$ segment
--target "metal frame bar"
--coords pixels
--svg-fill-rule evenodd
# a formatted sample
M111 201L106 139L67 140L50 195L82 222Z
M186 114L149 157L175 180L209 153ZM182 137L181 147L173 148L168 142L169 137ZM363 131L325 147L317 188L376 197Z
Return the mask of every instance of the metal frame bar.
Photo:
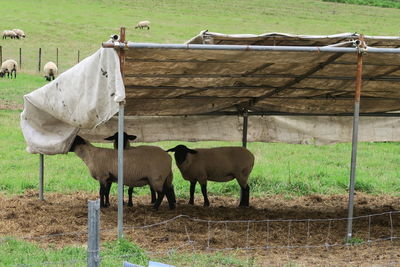
M374 53L400 53L400 48L384 48L368 47L360 49L356 47L336 47L324 46L320 47L304 46L264 46L242 45L222 45L200 44L169 44L147 43L135 43L129 42L127 43L119 41L121 42L107 43L103 43L101 47L108 48L121 48L119 49L127 48L132 49L136 48L153 49L169 49L192 50L235 50L258 51L274 51L297 52L311 52L350 53L358 53L359 51L363 52Z
M248 114L247 109L245 112L244 110L243 117L243 131L242 142L242 146L246 148L247 146L247 141L248 125Z
M123 206L124 180L123 175L124 157L123 153L124 151L123 147L124 141L123 142L124 122L124 107L125 103L120 101L119 105L118 122L118 238L123 238ZM125 59L125 52L122 48L119 52L120 66L122 76L125 74L123 74ZM120 41L123 42L125 41L125 27L121 27L120 32Z

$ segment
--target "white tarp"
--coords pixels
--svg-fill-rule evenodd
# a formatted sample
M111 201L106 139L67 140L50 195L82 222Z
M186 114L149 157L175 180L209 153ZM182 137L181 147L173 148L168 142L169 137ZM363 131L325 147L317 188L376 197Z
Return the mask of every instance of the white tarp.
M79 129L91 129L107 121L118 112L118 102L125 100L125 90L120 70L119 59L115 50L101 48L94 54L60 75L52 82L24 96L24 110L21 115L21 128L27 144L27 151L31 153L54 154L67 153L72 140Z
M125 120L125 131L138 137L134 142L153 142L170 140L181 141L242 141L243 118L238 116L169 116L157 117L127 116ZM353 117L323 116L250 116L248 124L248 142L280 142L298 144L310 144L323 145L341 142L351 142ZM360 117L359 136L359 142L400 141L400 118L392 117ZM78 133L89 139L99 142L104 142L104 138L114 134L117 130L118 119L114 117L106 123L93 130L83 130Z

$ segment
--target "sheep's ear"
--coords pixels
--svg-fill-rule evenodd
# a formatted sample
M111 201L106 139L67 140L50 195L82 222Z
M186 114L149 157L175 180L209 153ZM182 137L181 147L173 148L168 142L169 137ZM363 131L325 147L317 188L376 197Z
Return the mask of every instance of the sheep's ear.
M117 140L118 136L118 132L116 133L115 134L104 139L105 140L114 141L112 140Z
M126 137L127 139L132 141L136 139L138 137L134 135L126 135Z
M198 152L198 151L190 149L187 149L188 152L192 154L197 154Z
M176 147L174 148L169 149L165 152L176 152Z

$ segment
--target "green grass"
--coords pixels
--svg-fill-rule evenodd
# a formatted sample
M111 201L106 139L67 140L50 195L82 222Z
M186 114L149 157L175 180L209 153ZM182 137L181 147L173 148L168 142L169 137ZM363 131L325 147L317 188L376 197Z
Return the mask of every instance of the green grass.
M64 71L77 62L77 51L79 50L81 59L91 54L99 48L102 42L107 40L111 34L119 33L119 26L127 26L127 40L139 42L182 43L203 30L226 33L247 33L284 32L302 34L333 34L343 32L357 32L369 35L398 35L400 20L400 10L365 6L350 8L346 5L315 0L254 0L250 1L232 0L196 0L190 1L176 0L172 1L162 0L110 0L106 1L96 0L60 0L56 2L47 0L36 1L18 0L11 1L0 0L0 16L2 20L1 29L22 28L28 37L23 40L0 40L0 45L3 49L3 59L12 58L19 60L18 51L22 48L22 70L26 72L35 72L38 68L38 48L42 47L42 64L50 60L56 61L56 48L59 48L59 70ZM135 30L134 27L137 22L145 19L151 21L151 30Z
M380 7L389 8L400 8L400 2L397 0L324 0L322 1L329 2L334 2L350 4L363 5Z
M253 266L242 257L237 256L234 251L227 254L219 253L211 254L189 253L178 253L172 249L168 253L162 254L148 254L142 249L131 241L124 239L120 239L115 241L105 242L100 249L101 265L109 267L117 267L122 266L122 262L126 261L144 266L147 266L149 260L171 264L178 266L196 266L200 267L213 266ZM86 261L87 250L82 246L66 246L62 248L56 248L52 247L44 249L35 244L10 238L0 243L0 266L41 266L45 265L54 266L87 266Z

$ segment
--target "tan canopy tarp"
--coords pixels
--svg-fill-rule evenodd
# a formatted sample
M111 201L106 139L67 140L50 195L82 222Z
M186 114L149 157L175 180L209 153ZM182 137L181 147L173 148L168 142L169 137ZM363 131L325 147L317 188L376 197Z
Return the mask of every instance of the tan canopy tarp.
M266 51L228 50L161 49L152 48L129 48L125 50L126 60L124 67L124 80L127 100L126 115L181 115L234 113L244 108L248 109L252 112L266 113L271 112L310 114L347 114L353 112L354 94L354 80L356 69L356 54L350 53ZM361 113L384 113L400 109L400 54L367 53L364 57ZM207 32L203 32L187 43L195 44L272 45L279 46L352 47L358 35L349 33L327 36L305 36L274 33L259 35L227 35ZM368 47L400 47L400 37L377 37L365 36Z

